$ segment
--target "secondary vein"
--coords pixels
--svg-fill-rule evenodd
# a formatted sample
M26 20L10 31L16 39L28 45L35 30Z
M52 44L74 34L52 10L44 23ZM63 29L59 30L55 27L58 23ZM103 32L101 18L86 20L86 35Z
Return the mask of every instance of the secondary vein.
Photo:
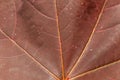
M95 31L97 26L99 22L103 12L106 4L108 0L105 0L103 4L103 6L99 14L98 18L96 22L93 30L89 38L87 43L86 43L85 47L82 52L81 54L71 69L67 76L69 76L74 70L77 66L79 62L83 56L86 49L89 43L90 43Z
M53 77L57 80L59 80L59 78L49 70L36 59L23 48L16 42L10 37L1 29L0 28L0 32L7 38L14 44L17 46L15 47L17 47L22 51L30 58L35 62L42 68L47 72Z
M118 60L116 61L105 65L92 70L79 74L77 76L70 78L70 80L74 80L80 77L84 76L88 74L93 73L97 71L111 66L116 64L120 63L120 60Z

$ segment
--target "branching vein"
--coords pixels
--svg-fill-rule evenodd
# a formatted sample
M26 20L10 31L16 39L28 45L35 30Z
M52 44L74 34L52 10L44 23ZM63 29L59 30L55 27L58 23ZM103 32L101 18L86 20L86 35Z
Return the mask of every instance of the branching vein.
M16 42L10 37L2 30L0 28L0 32L13 43L22 51L30 58L35 62L42 68L46 71L53 77L58 80L60 79L54 74L50 71L43 65L36 59L23 48L18 44L16 43L18 42Z
M89 39L86 45L81 54L77 60L68 74L68 76L72 73L77 66L79 62L83 56L86 49L89 43L90 43L94 33L99 22L102 15L104 9L107 2L107 0L105 0L102 8L97 20L93 30Z

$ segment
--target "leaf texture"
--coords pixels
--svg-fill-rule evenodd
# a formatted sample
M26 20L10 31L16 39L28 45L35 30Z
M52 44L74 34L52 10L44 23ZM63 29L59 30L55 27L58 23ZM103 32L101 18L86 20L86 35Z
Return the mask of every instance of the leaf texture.
M120 15L119 17L120 9L120 1L118 0L61 0L0 0L0 79L3 80L109 80L114 80L112 79L118 80L120 79L119 75L120 69L119 71L120 63L120 45L119 47L120 39Z

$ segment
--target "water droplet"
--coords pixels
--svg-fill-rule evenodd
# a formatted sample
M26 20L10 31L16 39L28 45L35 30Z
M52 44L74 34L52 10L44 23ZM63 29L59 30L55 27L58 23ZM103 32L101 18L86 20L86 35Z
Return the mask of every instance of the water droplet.
M15 14L11 14L11 17L15 16L13 15Z
M75 46L75 49L79 47Z
M2 67L6 64L0 64L0 68L4 68Z
M99 28L102 29L104 27L102 26Z
M71 33L73 31L68 31Z
M72 10L72 7L70 7L69 10Z
M81 5L84 5L83 1L82 3L81 1Z
M36 0L32 0L32 3L36 2L34 1Z
M68 10L68 8L64 9L67 10Z
M6 17L2 18L5 20L6 20Z
M71 17L73 14L74 13L70 13Z
M90 49L90 51L93 51L93 49Z
M32 29L35 28L36 25L33 24L31 27Z

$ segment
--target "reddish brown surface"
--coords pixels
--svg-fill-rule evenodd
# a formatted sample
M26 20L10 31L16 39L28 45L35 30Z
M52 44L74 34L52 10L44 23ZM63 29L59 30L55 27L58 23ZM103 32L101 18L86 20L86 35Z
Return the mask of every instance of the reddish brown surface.
M0 80L120 80L119 74L120 74L120 34L120 4L120 0L0 0Z

